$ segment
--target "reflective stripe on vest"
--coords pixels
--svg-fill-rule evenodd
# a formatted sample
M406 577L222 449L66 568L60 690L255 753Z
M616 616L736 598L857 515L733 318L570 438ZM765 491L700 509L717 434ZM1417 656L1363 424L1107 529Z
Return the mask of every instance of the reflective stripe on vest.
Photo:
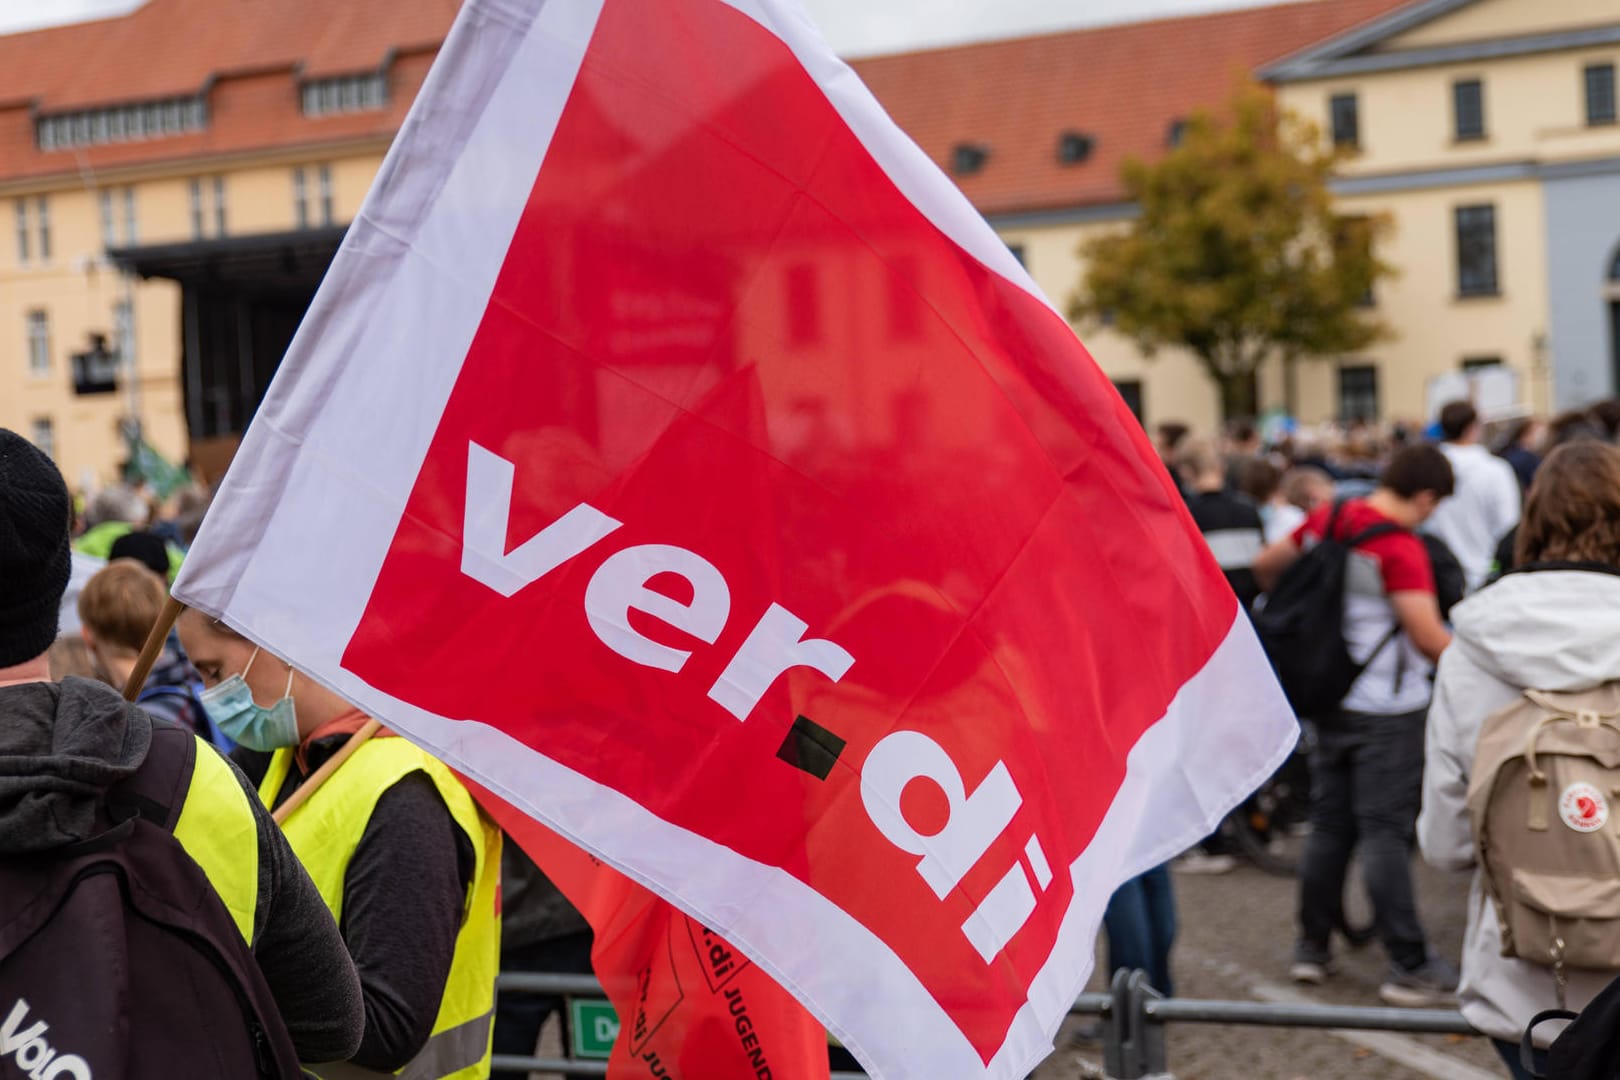
M320 1080L379 1080L384 1077L395 1076L408 1080L436 1080L443 1077L487 1076L489 1072L487 1058L491 1041L493 1014L493 1009L486 1014L432 1036L419 1053L396 1075L363 1068L349 1062L318 1065Z
M173 835L201 869L225 905L244 940L252 944L258 889L259 830L250 800L229 764L207 743L194 737L195 760L188 790Z
M411 772L425 772L475 850L475 868L449 974L429 1042L397 1075L413 1080L471 1080L488 1076L495 981L499 960L498 892L501 836L454 774L438 760L402 738L385 736L369 740L282 824L287 838L341 926L345 872L380 797ZM259 789L262 800L270 807L290 770L294 750L278 749ZM335 1067L324 1065L310 1070L325 1080L386 1075L345 1063Z

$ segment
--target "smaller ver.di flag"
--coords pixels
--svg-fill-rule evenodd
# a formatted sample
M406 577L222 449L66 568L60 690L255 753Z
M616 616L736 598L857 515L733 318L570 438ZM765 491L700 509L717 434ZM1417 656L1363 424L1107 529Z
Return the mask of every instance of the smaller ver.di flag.
M1296 726L1236 601L1137 424L1061 318L959 192L898 130L788 0L468 0L246 438L175 591L335 688L509 803L691 916L781 983L880 1077L1022 1078L1042 1057L1088 971L1102 909L1114 887L1203 835L1291 749Z
M825 1030L784 990L718 934L550 831L533 819L474 785L480 804L536 862L586 918L594 932L592 964L621 1021L608 1066L612 1080L670 1080L681 1076L709 1080L826 1080L830 1070Z

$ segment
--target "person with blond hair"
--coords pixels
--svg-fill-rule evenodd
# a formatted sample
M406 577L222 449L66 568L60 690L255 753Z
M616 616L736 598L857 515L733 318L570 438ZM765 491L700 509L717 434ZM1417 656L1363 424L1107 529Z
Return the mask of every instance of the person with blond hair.
M1417 820L1418 843L1426 860L1442 870L1462 870L1476 865L1476 851L1466 800L1475 752L1486 717L1517 701L1525 689L1557 693L1586 691L1620 679L1620 447L1587 439L1555 448L1536 472L1517 537L1517 566L1495 583L1459 604L1453 612L1454 645L1441 657L1428 721L1421 816ZM1462 1012L1475 1027L1493 1039L1514 1076L1525 1076L1518 1062L1518 1041L1534 1014L1555 1007L1558 997L1553 969L1504 955L1496 911L1476 871L1470 893L1459 993ZM1568 973L1567 1007L1581 1010L1617 973L1570 969Z
M166 585L159 575L135 559L119 558L95 574L81 591L78 602L82 638L101 671L114 686L121 688L127 683L147 638L161 614L167 597ZM151 670L136 700L145 711L186 728L218 746L229 746L217 730L211 728L199 700L200 679L172 636Z

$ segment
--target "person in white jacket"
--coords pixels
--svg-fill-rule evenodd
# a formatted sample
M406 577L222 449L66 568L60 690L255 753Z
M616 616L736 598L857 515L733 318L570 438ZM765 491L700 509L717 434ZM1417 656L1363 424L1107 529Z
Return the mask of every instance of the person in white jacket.
M1454 608L1454 642L1441 659L1428 720L1422 808L1417 825L1419 847L1428 863L1445 871L1474 867L1476 852L1465 799L1477 744L1485 718L1514 702L1527 689L1577 693L1620 679L1620 449L1604 443L1580 442L1557 448L1537 473L1517 539L1519 568ZM1517 1044L1534 1014L1558 1006L1552 968L1502 956L1499 923L1476 870L1470 893L1459 997L1464 1016L1495 1041L1513 1076L1527 1076L1518 1063ZM1567 1007L1580 1010L1617 974L1570 970Z
M1456 481L1454 496L1443 503L1426 523L1423 530L1443 541L1456 557L1463 569L1469 593L1481 588L1489 576L1498 542L1520 521L1521 491L1514 469L1480 443L1482 426L1475 408L1465 400L1448 404L1440 411L1439 422L1444 441L1440 448L1452 466Z

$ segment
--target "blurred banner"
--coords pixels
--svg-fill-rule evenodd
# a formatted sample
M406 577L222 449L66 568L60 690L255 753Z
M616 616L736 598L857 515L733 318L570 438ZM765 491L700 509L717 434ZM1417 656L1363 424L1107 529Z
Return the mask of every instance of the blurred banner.
M1296 728L1249 626L1134 417L1015 259L945 176L900 133L790 0L469 0L254 420L175 590L435 752L495 794L648 887L738 948L797 997L879 1077L1023 1077L1041 1058L1090 969L1097 926L1112 889L1204 836L1292 748Z
M149 485L160 499L167 499L182 488L193 482L189 472L184 466L172 463L140 436L136 435L127 441L128 459L125 471L125 478L128 483Z

